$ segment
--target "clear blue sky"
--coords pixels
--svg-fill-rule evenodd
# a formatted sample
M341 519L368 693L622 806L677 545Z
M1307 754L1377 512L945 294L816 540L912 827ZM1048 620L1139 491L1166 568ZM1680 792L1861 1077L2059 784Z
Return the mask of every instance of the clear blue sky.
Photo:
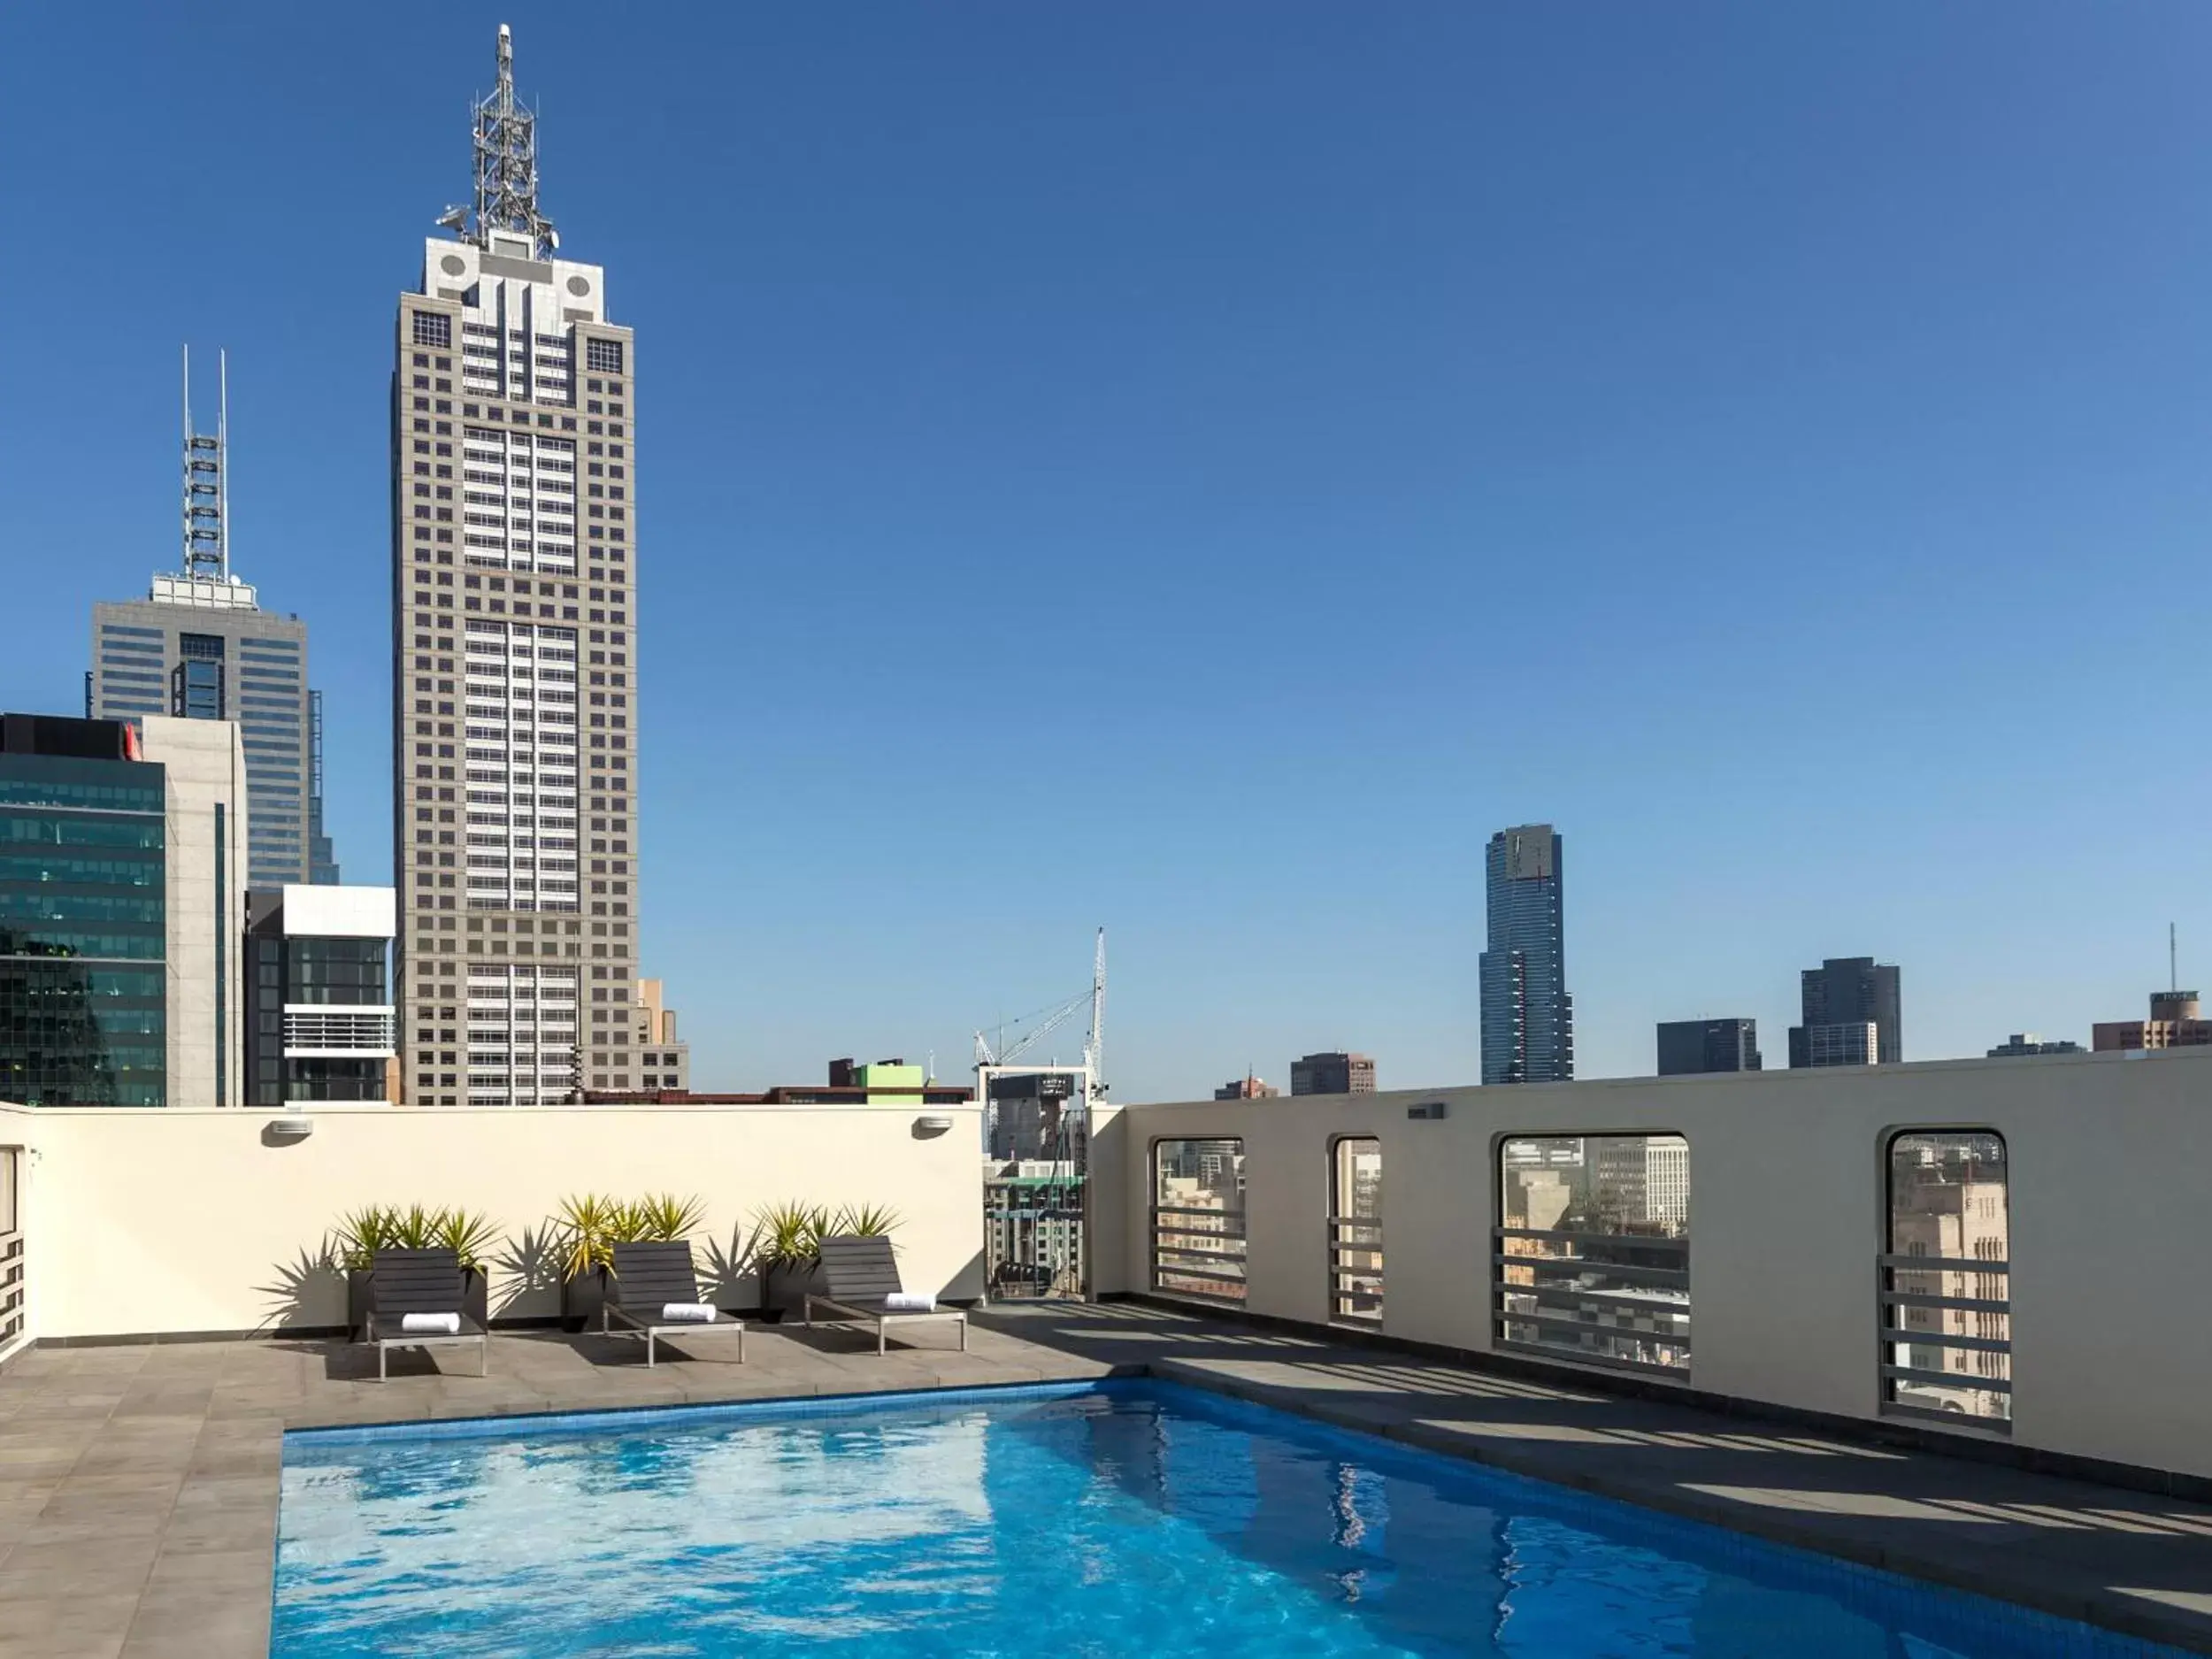
M1901 963L1909 1058L1973 1054L2021 1027L2086 1041L2091 1020L2139 1016L2179 922L2185 979L2212 979L2206 546L2212 519L2212 12L2197 4L1300 5L1268 4L537 9L514 17L521 84L541 105L544 196L570 252L608 266L611 310L640 333L646 954L687 1018L701 1087L813 1079L827 1056L905 1054L961 1072L969 1029L1080 988L1096 924L1110 927L1111 1080L1123 1098L1182 1097L1323 1046L1373 1052L1386 1087L1472 1079L1483 840L1502 825L1549 818L1567 835L1569 967L1585 1075L1648 1072L1655 1018L1750 1013L1778 1065L1801 967L1834 953ZM490 82L495 10L19 9L0 56L0 340L10 507L0 706L76 709L92 601L131 596L174 557L177 346L232 350L234 560L272 604L305 615L330 711L332 818L349 877L388 880L387 385L391 311L437 212L468 191L467 101Z

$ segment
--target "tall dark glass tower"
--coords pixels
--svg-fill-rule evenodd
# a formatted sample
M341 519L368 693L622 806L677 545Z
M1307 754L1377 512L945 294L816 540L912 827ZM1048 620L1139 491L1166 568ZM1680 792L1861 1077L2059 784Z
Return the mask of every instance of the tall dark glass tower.
M1837 1054L1850 1053L1852 1064L1866 1063L1856 1056L1865 1024L1877 1026L1875 1064L1893 1064L1901 1061L1901 1004L1899 967L1878 964L1871 957L1825 959L1820 968L1801 971L1802 1023L1789 1031L1791 1068L1838 1064ZM1838 1026L1852 1028L1849 1045L1824 1041L1824 1033Z
M1502 831L1491 837L1486 851L1487 948L1480 957L1482 1081L1486 1084L1571 1080L1574 1074L1572 1007L1563 969L1563 839L1548 825L1527 825Z

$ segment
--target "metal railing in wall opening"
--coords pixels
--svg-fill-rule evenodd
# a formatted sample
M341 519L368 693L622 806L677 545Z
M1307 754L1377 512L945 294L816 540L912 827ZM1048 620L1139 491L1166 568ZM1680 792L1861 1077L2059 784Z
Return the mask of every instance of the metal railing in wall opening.
M1379 1137L1340 1135L1329 1144L1330 1212L1326 1218L1331 1322L1371 1328L1381 1326L1384 1303L1384 1270L1382 1218L1382 1151Z
M1246 1299L1247 1241L1245 1212L1240 1209L1156 1205L1152 1208L1154 1288L1165 1294L1241 1302Z
M1498 1348L1686 1380L1691 1367L1690 1148L1685 1137L1672 1133L1616 1132L1586 1135L1522 1136L1500 1141L1496 1161L1499 1225L1492 1230L1493 1339Z
M1494 1336L1499 1348L1603 1366L1687 1379L1691 1358L1689 1239L1651 1235L1504 1226L1493 1228Z
M1150 1207L1152 1289L1168 1294L1238 1302L1245 1302L1247 1255L1243 1141L1234 1136L1160 1140L1154 1144L1152 1202Z
M0 1352L12 1346L26 1333L27 1280L27 1241L22 1229L20 1199L21 1148L0 1147Z
M2008 1432L2012 1415L2009 1272L2008 1156L2004 1138L1990 1130L1904 1131L1892 1136L1887 1150L1888 1200L1886 1249L1877 1257L1878 1368L1883 1413Z
M1332 1295L1331 1317L1333 1321L1375 1327L1381 1325L1384 1300L1382 1228L1379 1217L1333 1216L1327 1218Z
M2009 1432L2011 1412L2008 1261L1986 1257L1949 1257L1886 1254L1878 1257L1883 1410L1886 1413Z

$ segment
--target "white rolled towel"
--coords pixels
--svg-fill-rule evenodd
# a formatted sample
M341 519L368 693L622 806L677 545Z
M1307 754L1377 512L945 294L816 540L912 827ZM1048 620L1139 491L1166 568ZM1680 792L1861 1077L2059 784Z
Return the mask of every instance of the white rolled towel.
M458 1334L460 1328L460 1315L453 1312L440 1313L411 1313L403 1315L401 1323L403 1333L439 1334Z
M666 1323L713 1323L717 1310L711 1304L699 1303L668 1303L662 1306L661 1317Z
M888 1294L885 1299L886 1310L891 1312L917 1313L929 1313L936 1310L936 1303L933 1295L900 1292Z

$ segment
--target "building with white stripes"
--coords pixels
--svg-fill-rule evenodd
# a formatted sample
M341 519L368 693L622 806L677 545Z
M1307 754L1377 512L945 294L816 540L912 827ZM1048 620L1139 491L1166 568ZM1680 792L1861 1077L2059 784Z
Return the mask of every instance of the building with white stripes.
M538 207L534 114L514 98L510 37L500 29L497 88L475 111L475 202L439 219L454 235L426 240L420 283L400 297L392 404L396 887L400 896L398 1012L405 1099L425 1105L535 1105L567 1100L582 1089L636 1087L636 719L634 339L606 316L603 268L557 257L558 237Z

